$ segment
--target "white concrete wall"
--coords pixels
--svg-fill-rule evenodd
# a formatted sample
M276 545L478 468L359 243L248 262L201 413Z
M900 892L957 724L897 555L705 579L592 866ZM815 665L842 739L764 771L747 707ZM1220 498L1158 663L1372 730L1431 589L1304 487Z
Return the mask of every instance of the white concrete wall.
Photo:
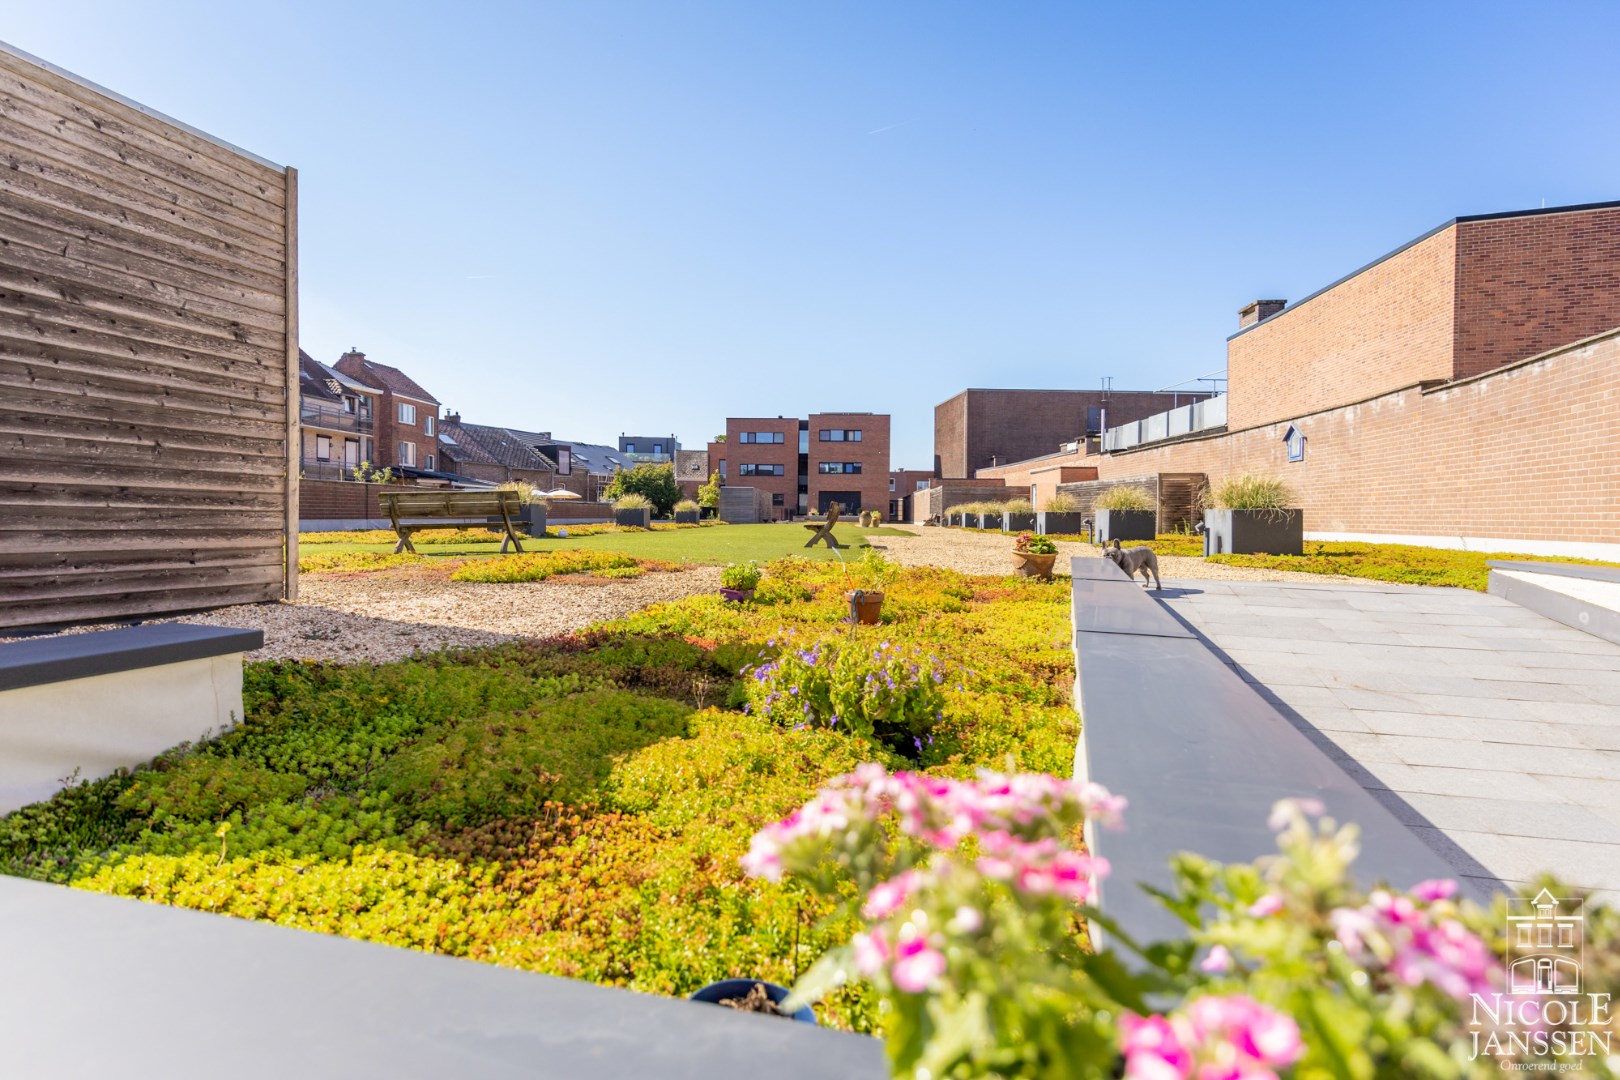
M102 778L121 768L137 766L176 744L212 737L235 725L243 717L242 654L237 653L109 674L0 691L0 815L52 796L76 771L79 780Z

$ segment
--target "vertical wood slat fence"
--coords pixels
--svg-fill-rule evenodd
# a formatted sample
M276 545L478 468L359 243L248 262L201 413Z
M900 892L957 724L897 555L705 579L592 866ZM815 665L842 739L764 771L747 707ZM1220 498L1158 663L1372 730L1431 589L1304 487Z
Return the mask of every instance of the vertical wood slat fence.
M231 147L0 43L0 628L138 617L296 595L297 386L296 172Z

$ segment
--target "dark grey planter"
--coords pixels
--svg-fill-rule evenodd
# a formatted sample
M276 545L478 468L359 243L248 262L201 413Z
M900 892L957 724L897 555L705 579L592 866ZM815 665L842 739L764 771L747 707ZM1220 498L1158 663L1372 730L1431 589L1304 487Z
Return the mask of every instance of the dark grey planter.
M1276 511L1236 510L1205 510L1204 552L1206 556L1217 554L1242 554L1303 555L1303 511L1298 509Z
M614 520L616 525L645 528L649 527L651 519L651 508L627 509L616 509L614 511Z
M1017 513L1007 512L1003 514L1002 530L1008 532L1015 532L1034 531L1036 524L1036 515L1032 513Z
M945 524L949 527L960 527L963 525L964 515L957 513L945 515Z
M700 511L674 511L674 522L678 524L694 524L698 523L700 515Z
M1042 512L1037 515L1038 531L1046 535L1077 535L1082 533L1084 516L1081 512Z
M1001 526L1001 515L979 514L977 515L969 515L969 524L973 527L980 529L994 529L999 530Z
M1157 514L1155 510L1109 510L1097 509L1095 513L1096 542L1100 544L1118 539L1121 543L1132 541L1150 541L1156 538Z
M545 536L547 527L547 507L545 503L537 502L524 505L518 514L513 516L512 520L514 528L521 533L537 537ZM486 517L486 523L498 530L502 523L502 517Z

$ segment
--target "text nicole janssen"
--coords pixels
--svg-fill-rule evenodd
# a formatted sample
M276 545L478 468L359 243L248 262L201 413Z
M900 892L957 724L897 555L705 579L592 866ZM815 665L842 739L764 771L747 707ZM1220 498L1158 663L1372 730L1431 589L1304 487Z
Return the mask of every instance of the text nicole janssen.
M1473 994L1473 1055L1556 1058L1611 1054L1612 1031L1607 1030L1611 1019L1611 995L1603 992L1579 996L1551 997Z

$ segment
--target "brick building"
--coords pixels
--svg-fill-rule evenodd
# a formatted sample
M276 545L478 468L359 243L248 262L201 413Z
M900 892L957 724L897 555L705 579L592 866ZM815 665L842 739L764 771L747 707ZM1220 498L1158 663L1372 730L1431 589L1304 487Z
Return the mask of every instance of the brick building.
M1063 445L1099 433L1103 427L1128 422L1209 397L1211 392L1193 392L976 389L965 390L935 407L935 474L943 478L973 478L978 470L1053 453Z
M1242 310L1239 331L1229 339L1228 423L1222 430L1148 443L1094 458L1102 478L1200 472L1212 481L1248 470L1280 476L1298 493L1309 537L1396 541L1530 553L1620 557L1620 258L1620 202L1456 218L1295 304L1264 301Z
M823 513L831 502L839 502L846 512L887 508L890 443L890 417L871 413L819 413L806 418L727 418L725 438L708 443L708 463L726 485L754 487L768 493L773 517L785 519L815 510Z
M375 437L376 458L370 464L405 470L435 471L437 467L437 430L440 402L399 369L368 360L363 352L352 349L341 356L334 367L340 373L356 381L382 390L375 409Z
M928 488L934 476L931 470L896 469L889 472L889 508L886 514L887 521L914 521L912 497L915 491Z
M446 412L439 426L437 435L441 466L445 472L498 484L515 481L528 483L544 491L558 486L558 466L555 460L507 428L465 423L458 412Z

